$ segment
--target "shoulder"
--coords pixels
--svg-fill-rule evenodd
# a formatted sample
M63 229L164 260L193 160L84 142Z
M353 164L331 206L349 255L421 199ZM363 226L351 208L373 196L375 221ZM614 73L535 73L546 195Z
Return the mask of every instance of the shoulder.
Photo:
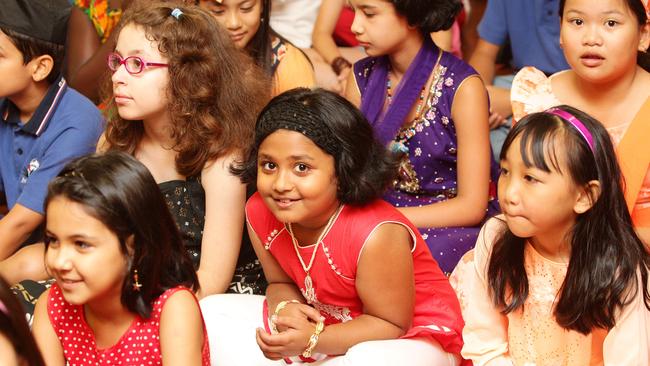
M553 93L551 85L551 79L542 72L534 67L529 66L521 69L514 77L511 89L511 99L513 111L513 119L517 121L529 114L542 111L554 106L558 105L559 102Z
M184 313L188 311L192 311L192 307L198 309L198 301L193 293L187 287L179 286L167 290L162 294L158 298L154 303L154 308L160 307L162 314L169 313L175 314Z
M255 192L248 200L245 207L246 221L251 228L257 235L262 242L265 242L264 238L273 239L284 227L284 225L276 219L272 212L267 207L259 192Z

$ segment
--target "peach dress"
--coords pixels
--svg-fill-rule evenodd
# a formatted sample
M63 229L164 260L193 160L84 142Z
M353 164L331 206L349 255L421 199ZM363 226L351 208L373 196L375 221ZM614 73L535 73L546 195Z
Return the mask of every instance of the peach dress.
M523 309L504 315L493 304L488 291L487 268L494 240L500 232L506 228L503 216L497 216L486 223L478 237L475 249L465 255L450 277L450 281L459 299L465 323L463 334L464 345L461 353L464 358L473 360L474 365L505 365L538 366L623 365L650 366L650 311L646 308L641 290L617 317L616 326L608 332L604 330L595 330L588 335L566 330L557 323L552 315L557 296L564 280L568 264L551 261L542 256L527 242L524 252L524 265L529 283L529 294Z

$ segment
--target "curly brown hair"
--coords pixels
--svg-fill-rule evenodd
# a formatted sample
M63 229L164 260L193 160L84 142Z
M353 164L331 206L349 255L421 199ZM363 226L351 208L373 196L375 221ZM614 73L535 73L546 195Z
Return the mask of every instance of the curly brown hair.
M157 43L159 52L168 59L169 83L166 91L169 102L171 137L175 140L176 170L184 176L198 176L206 164L228 153L245 149L251 144L256 116L269 99L270 81L246 54L238 50L225 32L211 15L198 7L180 2L160 1L137 1L123 13L119 26L114 31L118 34L126 25L133 24L144 28L147 38ZM109 75L103 85L107 103L107 126L105 136L109 149L134 154L143 135L142 121L126 121L119 116L112 94L112 83ZM176 7L183 12L177 19L170 14Z

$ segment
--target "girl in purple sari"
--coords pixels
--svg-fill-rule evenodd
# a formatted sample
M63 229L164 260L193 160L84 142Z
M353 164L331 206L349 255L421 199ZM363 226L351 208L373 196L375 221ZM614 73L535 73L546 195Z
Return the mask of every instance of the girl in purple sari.
M439 0L432 6L431 0L349 0L356 12L352 30L370 57L358 61L354 66L354 75L348 80L347 97L359 106L374 127L377 137L395 153L401 155L399 175L384 198L398 208L419 228L433 255L444 272L449 274L464 253L473 247L483 220L499 211L493 183L496 182L498 170L490 152L488 118L488 100L484 85L475 70L454 56L439 49L428 36L430 32L448 29L462 6L458 0Z

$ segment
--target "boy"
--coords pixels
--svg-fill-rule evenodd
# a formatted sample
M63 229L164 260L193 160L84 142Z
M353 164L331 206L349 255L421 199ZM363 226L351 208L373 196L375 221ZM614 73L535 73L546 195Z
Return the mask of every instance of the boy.
M0 191L4 192L9 211L0 221L0 268L0 272L11 284L39 273L44 274L42 256L43 246L25 247L18 256L9 259L22 245L29 244L41 239L39 227L43 221L43 203L48 183L68 161L75 157L93 152L103 127L102 117L98 109L87 99L69 87L61 75L67 24L67 9L56 0L2 0L0 12Z

